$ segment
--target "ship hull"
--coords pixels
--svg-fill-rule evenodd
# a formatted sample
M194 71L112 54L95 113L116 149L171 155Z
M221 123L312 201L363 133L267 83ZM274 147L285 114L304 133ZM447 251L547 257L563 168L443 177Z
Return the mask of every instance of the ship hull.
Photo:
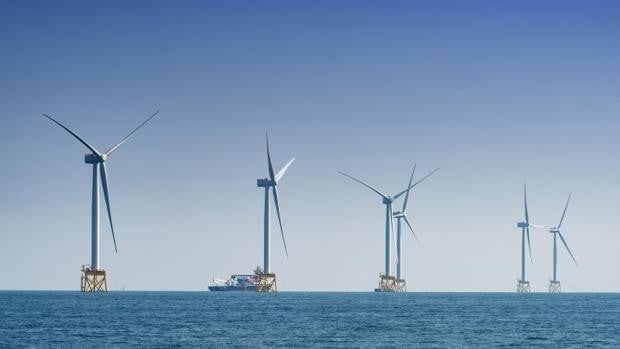
M214 286L208 286L209 291L218 292L242 291L256 291L256 287L255 285L249 286L233 286L225 285L219 286L221 285L216 285Z

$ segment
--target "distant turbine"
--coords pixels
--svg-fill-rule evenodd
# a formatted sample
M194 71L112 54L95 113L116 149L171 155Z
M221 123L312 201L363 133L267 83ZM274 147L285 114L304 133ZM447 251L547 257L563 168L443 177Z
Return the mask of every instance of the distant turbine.
M521 278L518 282L517 289L518 292L523 293L530 292L530 286L528 281L526 281L525 274L525 242L527 236L527 243L529 254L530 260L532 263L532 257L530 239L530 228L528 208L527 201L526 184L524 182L524 214L525 220L522 222L518 222L517 225L522 230L521 249Z
M572 193L569 195L565 206L559 223L557 227L554 227L549 230L553 235L553 278L550 282L549 288L549 292L554 293L559 293L561 290L560 283L557 279L557 237L560 237L561 241L571 257L577 267L578 264L568 245L565 240L561 232L561 226L565 217L568 206L571 198Z
M396 260L397 264L397 280L401 280L401 264L402 260L401 255L402 245L401 226L402 220L404 220L415 239L419 241L418 237L415 233L413 228L407 217L406 212L410 190L409 188L406 193L404 197L402 209L401 211L397 211L393 213L393 217L397 220L397 239L396 237L397 245L397 256ZM410 178L408 186L410 187L412 183L416 167L416 165L414 165Z
M158 110L132 131L123 139L104 153L98 151L75 133L47 114L41 114L64 129L92 152L85 155L85 163L93 165L92 197L91 236L91 269L96 271L100 270L99 265L99 174L100 174L111 231L115 249L117 252L117 247L111 212L107 179L107 173L105 163L110 155L124 143L130 139L134 134L138 130L159 113Z
M386 207L385 240L385 276L391 276L390 259L391 259L390 242L390 231L394 234L393 223L392 202L423 181L434 173L439 170L439 167L427 175L412 185L406 188L402 191L393 196L389 196L384 194L378 190L362 181L351 176L343 172L338 172L338 173L351 179L365 186L377 194L382 198L382 202Z
M282 225L279 202L277 186L279 182L289 167L295 159L291 159L278 173L274 174L273 166L270 155L268 135L266 135L267 161L269 178L257 179L257 187L265 187L264 206L264 273L271 273L270 268L270 216L269 193L269 189L271 188L273 194L275 206L279 224L282 240L284 247L286 256L288 257L288 252Z

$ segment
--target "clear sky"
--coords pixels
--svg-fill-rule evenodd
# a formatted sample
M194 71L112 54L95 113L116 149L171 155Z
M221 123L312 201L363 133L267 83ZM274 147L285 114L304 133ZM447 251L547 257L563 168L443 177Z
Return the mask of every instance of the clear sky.
M348 172L391 194L405 188L412 165L417 162L419 175L441 165L443 170L415 189L408 212L424 246L405 235L403 265L409 291L514 291L520 264L520 233L515 223L522 219L522 184L527 181L533 223L556 225L569 191L574 193L562 231L581 266L575 267L564 249L559 252L559 276L565 291L620 291L617 268L620 263L620 171L618 134L620 120L620 3L616 1L127 1L0 1L0 289L79 289L80 266L90 262L90 220L91 168L83 162L84 147L39 113L51 113L99 149L107 149L158 108L162 113L112 156L107 165L119 252L115 255L107 221L102 215L101 265L108 270L112 289L151 290L204 290L211 278L249 272L262 261L263 194L255 180L267 176L264 133L270 131L274 165L281 168L293 155L297 159L281 182L280 197L290 257L286 260L278 231L273 229L272 264L281 290L370 290L375 287L384 261L384 209L378 196L336 173ZM551 274L552 236L545 231L532 231L533 265L528 263L528 276L534 290L545 291Z

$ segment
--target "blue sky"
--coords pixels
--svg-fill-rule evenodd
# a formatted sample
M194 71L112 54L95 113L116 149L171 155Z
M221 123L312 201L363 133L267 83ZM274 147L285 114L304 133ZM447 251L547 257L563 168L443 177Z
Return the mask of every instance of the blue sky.
M619 291L615 267L620 263L617 213L620 208L620 164L617 159L620 100L620 4L612 1L336 1L54 2L0 1L0 97L0 289L77 289L80 265L90 260L90 168L83 163L84 147L39 114L52 114L100 149L110 147L157 108L162 113L112 156L108 164L112 206L120 252L115 255L108 227L102 217L102 264L110 273L112 289L201 290L212 277L247 272L262 261L262 193L254 182L267 175L263 132L270 131L275 167L283 166L293 155L297 159L281 183L280 192L290 258L286 259L278 236L274 234L272 264L283 290L371 290L383 268L383 205L371 192L335 173L346 171L390 193L405 187L412 164L417 163L420 174L441 165L442 170L414 191L409 214L425 247L405 239L404 274L412 291L513 291L519 271L520 234L515 223L522 218L521 184L528 181L532 221L549 226L558 222L568 192L574 192L563 231L581 266L576 268L561 250L559 276L566 291ZM527 267L534 290L545 290L551 271L551 234L537 231L533 238L534 264Z

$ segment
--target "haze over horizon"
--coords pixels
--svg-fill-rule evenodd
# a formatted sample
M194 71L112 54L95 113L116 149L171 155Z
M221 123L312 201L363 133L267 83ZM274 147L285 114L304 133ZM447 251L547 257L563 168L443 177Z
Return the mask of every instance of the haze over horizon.
M268 131L275 170L296 157L278 189L290 257L286 259L276 223L272 218L272 264L280 290L370 291L376 286L384 261L384 208L378 196L337 173L342 170L390 194L405 189L412 166L417 163L416 179L441 165L443 169L414 189L407 212L424 246L405 233L403 268L409 291L515 291L520 265L521 231L515 224L523 219L522 184L527 181L531 222L547 226L557 225L569 191L573 197L561 230L580 265L576 268L567 252L560 247L558 275L565 292L620 292L619 263L620 163L617 156L620 119L620 2L607 1L502 1L349 1L105 2L72 2L0 1L0 96L0 289L79 290L80 265L90 263L91 168L82 161L86 148L40 114L51 114L99 149L112 146L158 108L162 112L111 157L107 165L118 252L114 248L101 201L101 264L109 273L111 290L205 290L210 278L250 272L262 262L263 194L255 179L267 177L264 135ZM552 236L547 231L532 230L533 263L526 266L533 291L546 291L551 272Z

